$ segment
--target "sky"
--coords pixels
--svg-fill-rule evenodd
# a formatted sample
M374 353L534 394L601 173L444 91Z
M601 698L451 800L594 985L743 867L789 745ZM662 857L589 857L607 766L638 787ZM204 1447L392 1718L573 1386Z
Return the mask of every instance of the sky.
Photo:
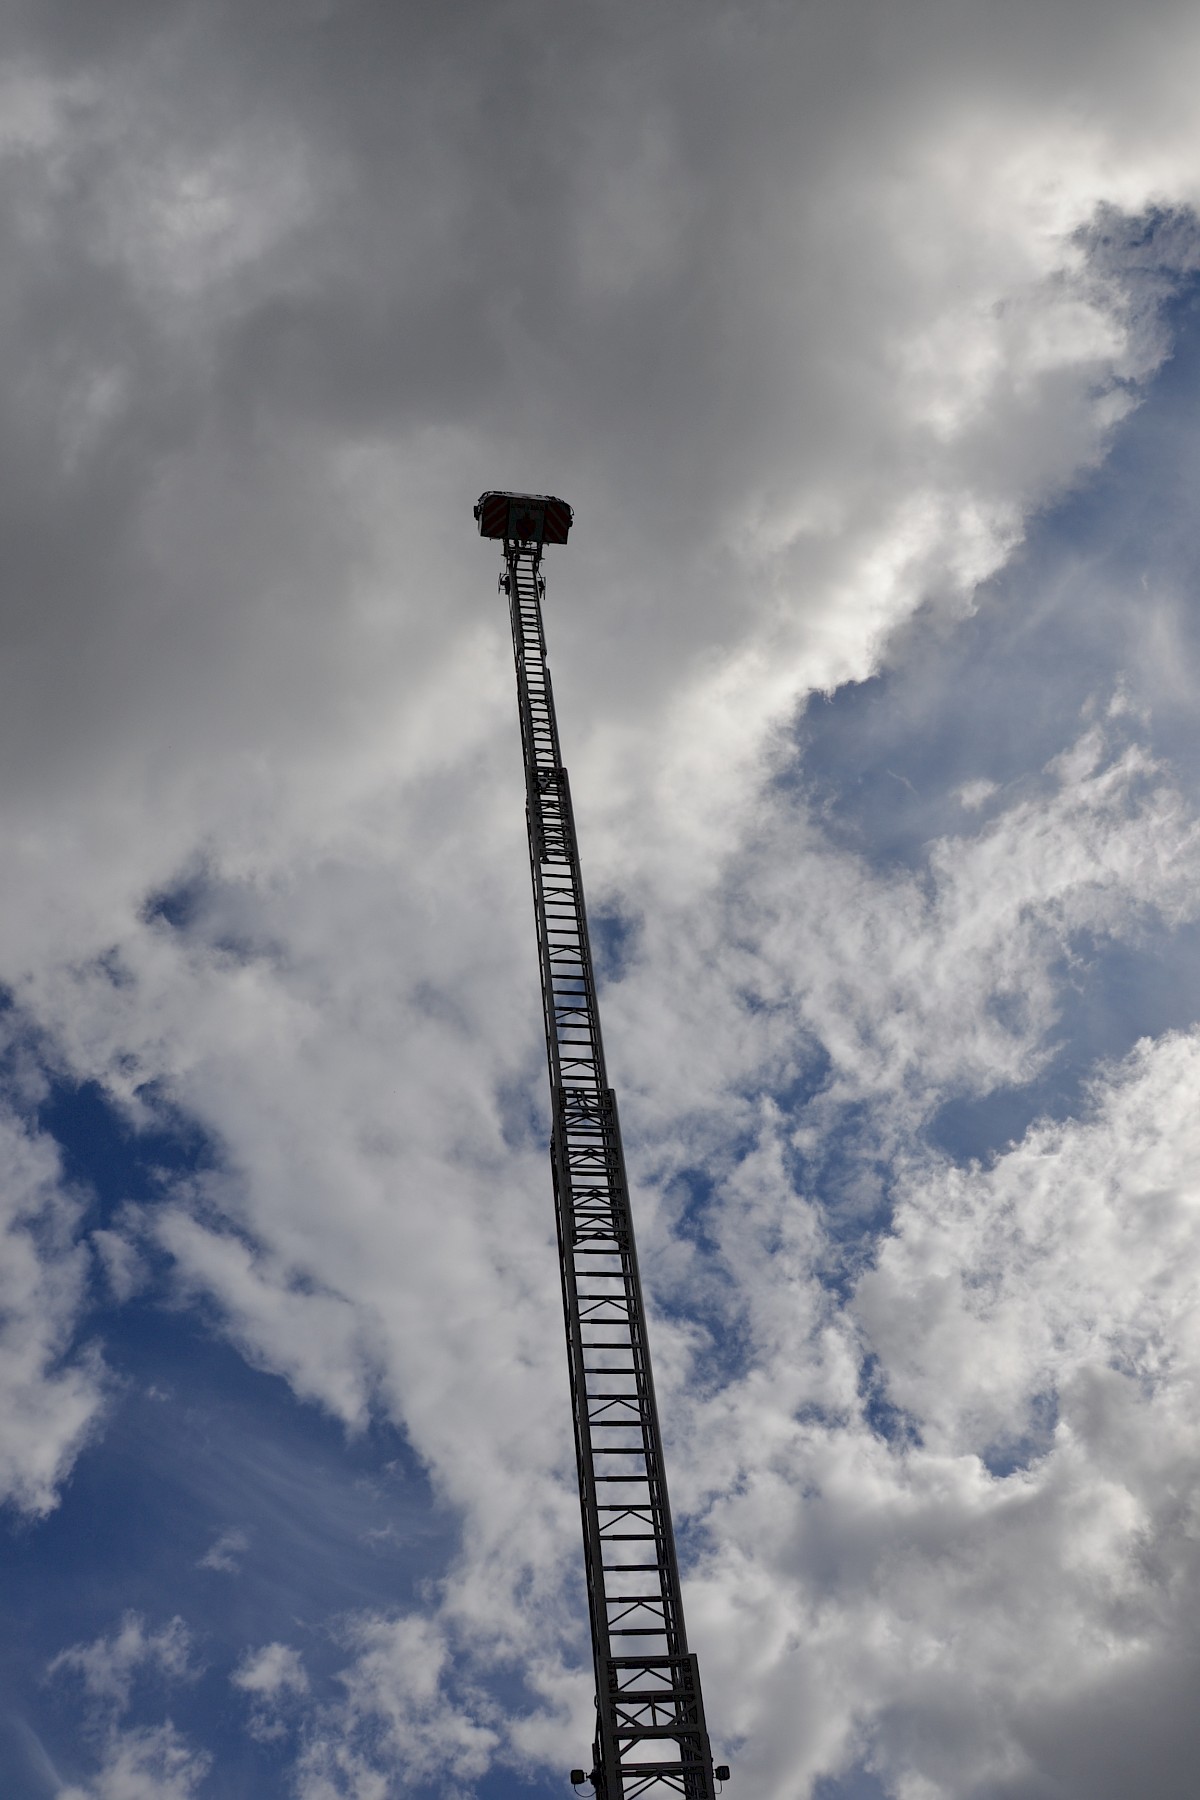
M1200 13L1177 0L686 0L455 0L8 0L0 44L0 1793L26 1800L549 1800L589 1756L593 1704L547 1150L548 1114L512 666L496 547L476 537L470 507L487 487L558 493L576 509L570 545L546 552L546 622L632 1180L690 1633L734 1800L1193 1800L1200 1742L1200 525Z

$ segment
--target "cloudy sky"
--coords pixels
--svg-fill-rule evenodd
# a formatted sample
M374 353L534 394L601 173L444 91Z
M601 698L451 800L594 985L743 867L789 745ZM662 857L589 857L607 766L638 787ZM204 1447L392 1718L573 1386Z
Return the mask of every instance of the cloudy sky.
M548 1122L512 675L496 548L475 537L470 506L487 486L555 491L576 507L571 545L547 554L547 622L632 1170L688 1605L716 1751L748 1800L1192 1800L1200 1741L1200 725L1200 12L1179 0L575 0L8 0L0 26L0 1559L0 1791L14 1800L538 1800L588 1757L592 1704L546 1146Z

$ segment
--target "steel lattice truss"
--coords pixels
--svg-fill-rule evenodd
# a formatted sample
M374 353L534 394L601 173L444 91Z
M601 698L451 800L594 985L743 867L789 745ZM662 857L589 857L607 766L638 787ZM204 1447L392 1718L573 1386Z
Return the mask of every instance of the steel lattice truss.
M565 542L572 515L564 503L544 497L487 493L475 510L482 534L503 539L506 571L500 581L509 598L527 786L527 816L553 1112L552 1164L597 1692L597 1730L591 1779L600 1800L713 1800L715 1784L696 1657L688 1649L616 1100L607 1084L590 944L567 772L562 764L541 612L543 542Z

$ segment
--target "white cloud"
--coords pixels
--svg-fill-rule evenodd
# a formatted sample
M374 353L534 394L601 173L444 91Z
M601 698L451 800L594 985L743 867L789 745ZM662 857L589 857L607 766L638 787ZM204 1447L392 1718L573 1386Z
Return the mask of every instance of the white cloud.
M107 1745L101 1769L87 1788L73 1786L59 1790L56 1800L193 1800L211 1767L212 1759L207 1753L193 1749L169 1721L161 1726L132 1729L113 1733Z
M249 1651L231 1677L235 1686L250 1694L273 1699L281 1694L307 1692L309 1684L301 1657L295 1649L277 1642L262 1646L258 1651Z
M1194 1728L1180 1712L1175 1668L1195 1664L1194 1614L1200 1568L1193 1506L1200 1442L1192 1403L1197 1373L1194 1106L1200 1038L1178 1035L1140 1047L1096 1086L1087 1119L1037 1127L990 1167L954 1168L928 1157L906 1171L891 1230L842 1317L802 1274L794 1290L806 1340L759 1334L754 1369L699 1412L689 1431L693 1454L720 1443L719 1497L706 1519L715 1546L694 1611L711 1679L746 1737L746 1776L776 1790L866 1753L891 1794L1035 1794L1048 1779L1066 1799L1125 1794L1139 1756L1154 1757L1156 1795L1188 1793ZM906 1412L917 1434L885 1444L871 1428L855 1378L867 1350L878 1356L882 1391ZM765 1281L783 1295L786 1272Z
M119 1629L110 1637L101 1636L88 1644L77 1644L61 1651L48 1666L47 1675L74 1674L81 1679L86 1697L98 1708L115 1716L128 1709L135 1679L146 1674L168 1680L191 1680L199 1671L190 1663L191 1637L182 1619L176 1616L156 1632L147 1630L145 1618L132 1610L123 1616Z
M309 1679L300 1652L279 1642L272 1642L252 1651L248 1650L230 1677L232 1684L251 1699L252 1705L248 1726L251 1735L261 1742L274 1742L285 1736L289 1727L288 1715L295 1710L296 1703L309 1693Z
M182 1285L193 1293L216 1293L228 1319L230 1334L252 1361L286 1375L302 1398L318 1400L350 1424L361 1424L366 1417L369 1349L363 1345L362 1323L353 1306L340 1295L316 1290L312 1271L304 1271L298 1286L290 1282L285 1271L257 1255L241 1240L230 1234L210 1231L180 1210L170 1209L155 1221L157 1239L171 1254Z
M1094 1379L1097 1408L1128 1383L1132 1414L1181 1404L1200 1365L1200 1331L1193 1300L1200 1277L1200 1188L1191 1181L1197 1147L1190 1099L1200 1048L1192 1037L1174 1035L1139 1045L1127 1064L1095 1084L1091 1118L1039 1126L990 1168L931 1170L919 1166L907 1174L894 1232L859 1291L860 1312L888 1367L890 1390L899 1403L919 1414L930 1444L954 1453L968 1445L1019 1443L1030 1429L1029 1409L1038 1395ZM1180 1417L1169 1426L1175 1452L1183 1452L1191 1435ZM903 1321L920 1322L914 1342L906 1349Z
M240 1568L240 1559L249 1547L249 1535L239 1528L232 1528L221 1533L200 1560L198 1566L224 1573L237 1573Z
M966 783L957 791L961 806L968 810L977 810L989 800L997 791L997 783L986 778L977 778Z
M71 1351L86 1301L87 1253L75 1240L82 1203L64 1187L57 1150L48 1136L32 1134L13 1116L0 1116L0 1496L30 1515L47 1514L57 1503L59 1487L100 1415L104 1397L104 1368L96 1353Z
M150 1279L149 1272L135 1245L119 1230L100 1228L91 1232L89 1241L98 1254L105 1276L113 1297L118 1304L123 1304L145 1288Z
M867 1102L857 1130L864 1156L911 1154L912 1130L949 1092L978 1091L1037 1072L1056 1024L1063 958L1077 932L1136 935L1153 912L1170 924L1191 912L1197 847L1193 816L1163 767L1122 737L1094 728L973 832L932 844L922 873L881 873L829 843L797 790L781 790L711 894L647 922L631 973L605 996L636 1162L660 1185L691 1165L717 1179L715 1271L666 1231L676 1202L643 1186L641 1212L651 1289L686 1306L695 1324L655 1323L679 1510L702 1517L724 1549L698 1587L698 1626L724 1741L746 1732L765 1786L839 1764L883 1705L897 1607L936 1664L944 1618L987 1597L947 1578L929 1604L897 1588L882 1613L867 1608L896 1531L934 1549L1021 1510L968 1455L931 1446L910 1477L865 1425L858 1385L872 1323L864 1284L859 1315L842 1317L813 1274L829 1253L822 1213L795 1184L794 1149ZM481 970L483 1043L437 960L447 915L425 926L410 905L398 929L433 969L411 1049L392 1039L393 1002L351 946L378 941L378 908L396 910L391 878L364 874L362 841L357 865L328 856L313 880L276 894L217 884L188 933L132 935L123 951L130 984L74 983L75 1022L97 1060L149 1053L133 1032L179 1005L189 1021L173 1092L221 1131L229 1167L194 1193L144 1216L191 1289L216 1302L236 1342L354 1426L370 1406L389 1408L465 1519L463 1554L440 1588L432 1616L362 1624L342 1711L320 1713L301 1754L307 1793L369 1793L381 1767L372 1734L415 1770L442 1729L463 1743L464 1764L584 1755L587 1678L563 1669L583 1648L563 1584L578 1554L543 1149L506 1145L477 1058L504 1067L503 1011L533 978ZM524 1659L533 1703L506 1718L455 1685L458 1662L483 1674L491 1657ZM725 1375L711 1406L694 1400L695 1359L724 1315L753 1356L745 1382ZM1122 1510L1082 1480L1074 1520L1094 1545L1085 1582L1121 1553ZM832 1058L832 1077L796 1119L752 1098L810 1060L816 1045ZM209 948L236 919L243 934L262 917L271 954L218 955ZM334 966L311 956L317 925L341 913L346 950ZM251 1732L278 1739L295 1716L265 1701L252 1709ZM915 1352L907 1386L886 1392L926 1423ZM424 1681L387 1697L388 1670L407 1657ZM814 1560L838 1606L825 1618L805 1582ZM455 956L473 942L468 885L452 937ZM880 1331L883 1384L906 1365ZM758 1711L757 1693L775 1694L786 1732ZM934 1345L935 1308L917 1306L922 1345ZM914 1687L895 1702L914 1719L924 1703ZM531 1018L520 1055L537 1054ZM751 1129L754 1151L726 1150ZM783 1705L798 1685L813 1703Z
M297 1768L297 1791L303 1800L334 1800L334 1796L365 1800L385 1795L394 1781L411 1788L435 1780L444 1785L466 1784L485 1773L499 1735L446 1693L449 1656L444 1638L435 1623L413 1614L392 1618L365 1614L350 1623L345 1636L356 1654L340 1677L346 1692L343 1704L326 1709L314 1730Z
M1080 940L1135 939L1155 921L1169 928L1194 915L1200 837L1194 812L1171 773L1137 745L1088 725L1074 744L980 824L928 844L918 869L880 870L835 843L800 792L764 807L711 889L680 904L657 892L644 920L637 960L606 998L606 1023L625 1070L626 1111L641 1130L655 1132L658 1159L711 1157L735 1124L730 1093L786 1089L823 1056L829 1068L797 1129L819 1132L845 1104L873 1099L892 1109L880 1130L912 1129L951 1094L980 1094L1033 1079L1052 1056L1068 966ZM868 1154L886 1153L887 1141L875 1141Z

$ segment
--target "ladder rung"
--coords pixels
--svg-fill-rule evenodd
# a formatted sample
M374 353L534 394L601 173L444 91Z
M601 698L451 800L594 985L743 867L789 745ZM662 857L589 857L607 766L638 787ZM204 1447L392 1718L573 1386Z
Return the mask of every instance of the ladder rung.
M618 1755L629 1755L633 1745L643 1738L652 1739L698 1739L700 1729L694 1720L684 1721L673 1721L664 1726L642 1726L626 1725L613 1728L616 1736L626 1740L626 1746ZM627 1779L638 1764L623 1764ZM689 1760L675 1767L685 1769L695 1766L693 1761Z
M679 1777L692 1770L703 1769L703 1764L699 1757L691 1760L657 1764L638 1762L622 1763L621 1772L626 1782L652 1775L672 1775Z
M506 539L505 554L520 706L543 993L553 1078L554 1150L574 1392L586 1508L599 1526L598 1545L589 1547L589 1575L599 1590L603 1652L612 1680L629 1682L626 1691L597 1696L616 1735L614 1785L628 1793L682 1800L711 1790L694 1657L689 1657L674 1611L678 1597L661 1450L649 1379L649 1353L632 1256L633 1219L622 1169L617 1116L604 1082L598 1003L568 779L562 763L542 618L541 545ZM597 1473L605 1457L643 1462L641 1472ZM637 1572L655 1576L655 1592L616 1592ZM599 1501L599 1485L637 1486L640 1491L610 1503ZM626 1543L645 1545L628 1564L611 1559ZM610 1280L609 1290L584 1289L588 1278ZM591 1331L620 1329L620 1339L590 1338ZM612 1391L607 1382L629 1378L630 1390ZM656 1624L625 1625L640 1612ZM586 1362L595 1351L605 1352L604 1365ZM607 1443L608 1433L634 1442ZM617 1351L632 1361L612 1364Z
M613 1666L620 1668L653 1670L661 1668L685 1667L691 1660L685 1652L673 1655L640 1657L624 1656L610 1659Z
M685 1705L696 1706L696 1690L692 1687L663 1687L659 1688L618 1688L622 1706L647 1706L651 1705L668 1706L676 1700ZM687 1720L675 1729L687 1731Z

